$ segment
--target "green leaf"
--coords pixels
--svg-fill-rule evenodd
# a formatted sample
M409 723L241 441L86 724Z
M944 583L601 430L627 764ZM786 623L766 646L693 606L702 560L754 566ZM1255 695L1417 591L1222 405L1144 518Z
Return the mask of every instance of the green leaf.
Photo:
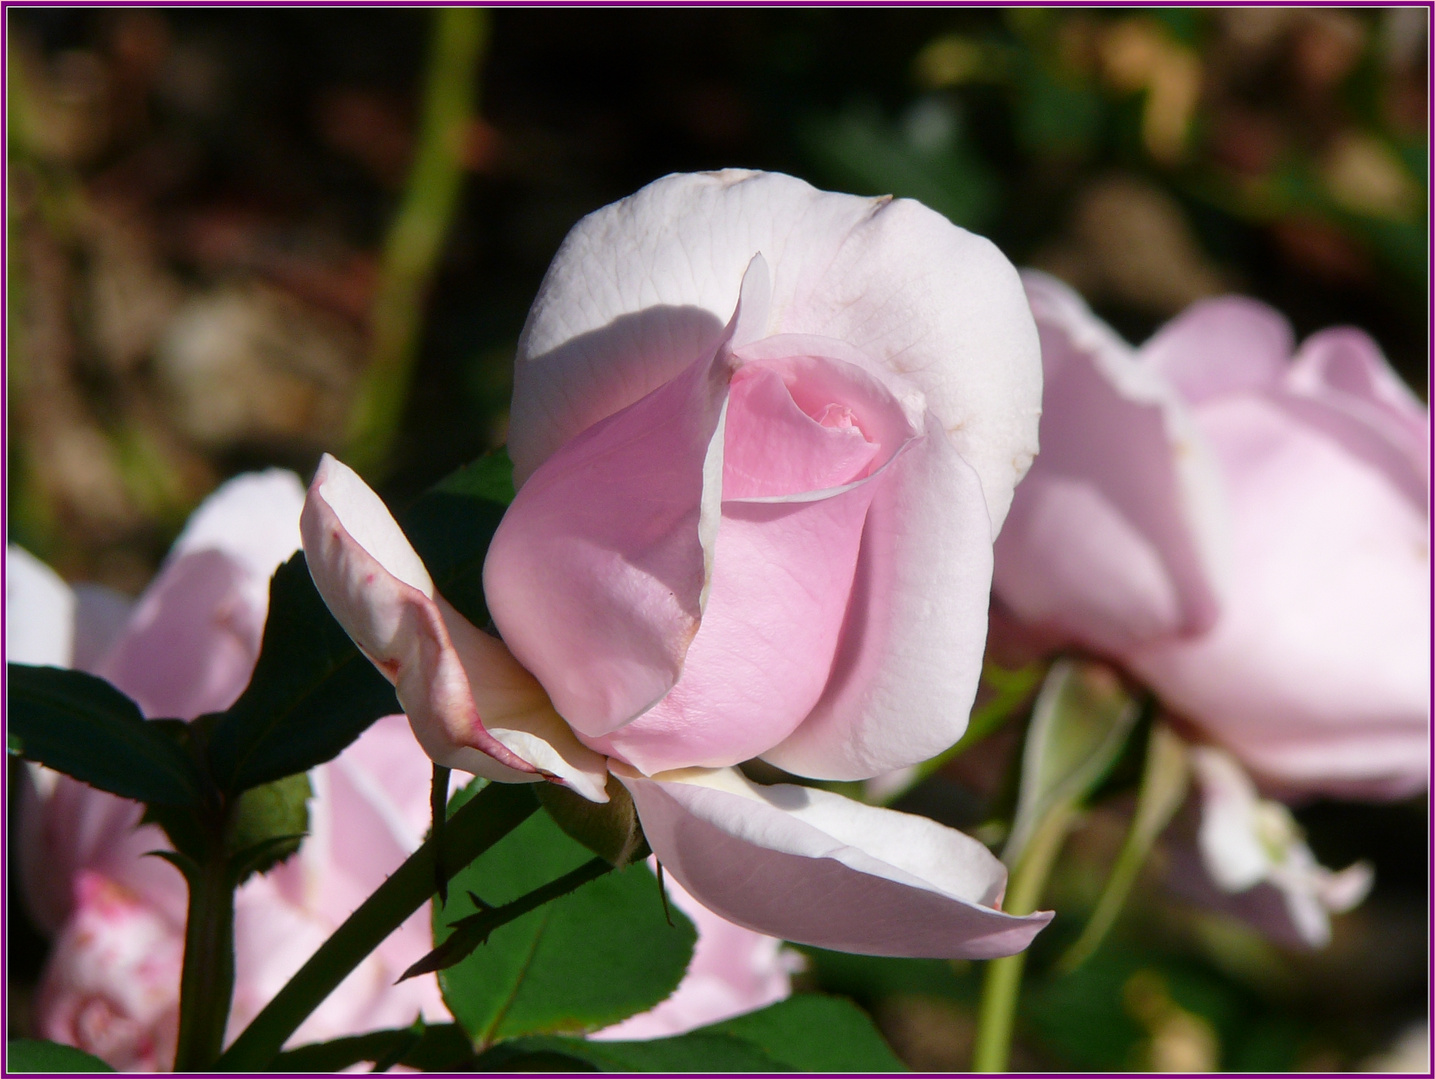
M379 717L400 711L392 687L354 644L332 616L313 585L302 551L278 569L271 583L269 615L256 668L247 688L231 708L217 718L209 742L209 763L215 779L226 792L237 792L299 773L335 757Z
M869 1016L847 999L814 994L799 994L760 1010L723 1021L700 1030L731 1035L757 1047L771 1057L802 1072L878 1072L907 1071L878 1032Z
M1009 866L1016 866L1033 835L1051 813L1075 807L1094 789L1116 760L1140 713L1140 707L1111 669L1098 663L1063 660L1053 665L1037 697L1023 755L1020 792L1012 832L1001 858Z
M474 626L483 627L490 621L482 587L482 571L489 543L513 495L512 464L501 449L453 472L424 494L399 519L404 531L425 564L438 592Z
M479 1059L484 1068L499 1069L515 1067L527 1055L552 1055L583 1062L605 1072L900 1072L906 1069L886 1044L867 1015L846 999L803 993L763 1009L677 1036L646 1041L593 1041L568 1037L528 1037L499 1045Z
M7 1044L5 1067L7 1072L66 1073L85 1072L112 1072L117 1071L97 1057L73 1047L43 1040L29 1039L10 1039Z
M267 1069L273 1072L333 1073L363 1062L390 1061L414 1069L437 1072L467 1071L473 1060L474 1052L467 1036L457 1024L424 1025L421 1020L414 1028L375 1031L325 1042L302 1045L279 1055Z
M774 1073L794 1071L741 1039L722 1034L694 1032L675 1037L645 1041L590 1041L579 1038L552 1036L527 1037L499 1044L478 1058L478 1068L490 1072L543 1071L556 1072L591 1071L626 1073L678 1073L693 1072Z
M479 1047L519 1035L555 1032L581 1032L607 1026L665 1000L679 983L690 959L696 935L691 923L675 910L671 927L665 918L657 881L644 863L613 872L492 931L487 942L460 963L440 973L440 984L451 1012ZM547 813L535 815L452 879L448 904L434 911L435 943L442 944L452 923L477 911L469 891L498 908L590 862L590 851L564 834Z
M146 802L178 806L198 806L202 801L206 782L196 762L168 725L145 720L137 705L103 679L77 671L9 663L8 670L8 728L12 744L17 740L23 756L114 794Z

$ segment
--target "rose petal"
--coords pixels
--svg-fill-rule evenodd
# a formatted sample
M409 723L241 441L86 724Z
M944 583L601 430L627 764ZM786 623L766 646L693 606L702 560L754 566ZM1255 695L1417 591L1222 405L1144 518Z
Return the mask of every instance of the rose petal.
M960 229L916 202L825 193L789 176L732 170L717 173L669 176L585 218L568 235L549 269L519 343L509 444L519 484L577 433L644 396L717 348L747 262L760 251L771 269L771 316L763 334L812 334L845 341L890 373L900 373L921 391L958 449L980 476L993 529L1000 527L1015 484L1035 454L1040 398L1039 351L1021 288L1012 267L989 242Z
M871 377L839 360L799 355L747 363L733 379L726 422L722 519L716 542L709 600L686 658L682 679L651 710L592 745L649 773L678 767L731 765L760 754L783 740L806 718L824 691L846 615L867 509L884 478L880 471L913 436L899 405ZM834 400L843 418L832 420ZM848 427L825 426L817 417ZM878 441L868 442L867 427Z
M258 653L267 610L267 578L263 578L264 605L255 607L256 581L241 564L212 547L170 560L137 602L122 637L99 664L96 672L136 701L146 716L192 718L229 707L248 684Z
M1318 863L1286 806L1260 798L1251 780L1231 756L1210 746L1192 749L1191 760L1201 786L1201 819L1197 840L1207 874L1227 894L1278 890L1287 926L1282 924L1269 897L1256 896L1234 909L1254 918L1277 937L1288 939L1292 930L1298 940L1315 948L1330 943L1330 913L1350 910L1364 899L1374 881L1371 866L1359 862L1336 874Z
M677 681L701 618L711 560L704 533L716 526L721 487L722 419L731 368L715 351L666 385L579 435L546 461L519 492L495 534L485 563L484 582L489 610L516 658L541 681L562 717L582 734L597 738L621 726L659 701Z
M146 715L188 718L229 707L246 685L254 665L267 612L270 576L299 546L298 522L303 490L294 474L278 469L243 475L219 487L196 511L172 549L160 573L137 602L120 639L98 664L96 671L137 701Z
M76 606L73 666L79 670L94 672L100 668L111 651L123 637L136 606L135 600L104 586L82 583L74 587Z
M500 643L483 634L434 594L431 578L384 505L351 470L326 454L310 488L301 523L307 559L317 588L353 640L392 682L424 752L439 763L505 782L531 782L549 774L596 801L605 801L602 759L582 746L556 717L543 715L542 692ZM480 719L489 705L515 745L511 747Z
M5 649L7 662L66 667L71 666L75 628L76 600L70 588L50 567L17 545L9 544L6 551L5 566Z
M1198 841L1207 871L1218 886L1228 892L1243 892L1267 877L1271 861L1253 829L1259 798L1253 783L1236 762L1227 755L1211 748L1196 747L1191 750L1191 762L1201 786L1202 805Z
M271 469L237 476L219 487L198 507L175 542L167 558L170 563L202 550L218 550L242 568L244 595L250 606L261 613L267 610L269 582L276 568L300 548L299 517L304 501L304 487L298 476L288 470Z
M1175 385L1184 400L1193 405L1219 396L1277 386L1284 376L1295 343L1290 325L1281 314L1261 302L1235 295L1196 302L1160 329L1140 350L1142 362Z
M1214 621L1228 554L1223 550L1224 518L1217 465L1172 388L1097 320L1074 293L1045 275L1025 274L1041 336L1046 377L1041 456L1017 495L1010 520L997 542L995 586L1003 602L1028 624L1115 654L1158 636L1201 632Z
M1050 919L1050 912L1015 917L996 910L1005 884L1005 869L981 843L924 818L871 807L820 790L784 785L757 788L734 770L687 770L649 778L617 764L613 770L632 793L648 839L663 867L706 907L733 923L795 942L872 955L987 958L1019 952Z
M117 1069L149 1072L172 1067L175 1045L176 1013L183 948L183 924L171 922L122 886L95 872L82 872L75 881L76 914L60 934L44 971L34 1004L35 1029L41 1037L77 1047L101 1058Z
M1198 411L1198 422L1221 458L1232 502L1232 549L1236 553L1227 608L1213 630L1196 641L1151 644L1130 654L1129 663L1173 708L1197 719L1247 765L1269 779L1316 792L1393 794L1423 789L1427 784L1429 677L1429 563L1426 516L1394 484L1280 397L1249 397L1211 402Z
M761 756L798 775L834 779L863 779L925 760L961 738L979 680L991 575L991 531L980 481L931 417L925 432L887 466L870 504L849 604L828 684L809 717L781 744Z
M186 887L178 870L162 859L145 857L148 852L169 849L169 843L157 825L140 826L142 805L95 789L72 778L45 770L48 781L43 787L32 780L40 767L28 771L21 787L18 836L19 880L27 911L39 927L54 934L72 914L73 884L83 870L102 874L165 915L182 923L186 906Z
M1319 332L1304 341L1286 376L1287 387L1358 415L1370 429L1379 433L1399 448L1417 477L1420 501L1426 500L1429 471L1429 421L1427 409L1391 369L1377 345L1365 332L1344 326Z

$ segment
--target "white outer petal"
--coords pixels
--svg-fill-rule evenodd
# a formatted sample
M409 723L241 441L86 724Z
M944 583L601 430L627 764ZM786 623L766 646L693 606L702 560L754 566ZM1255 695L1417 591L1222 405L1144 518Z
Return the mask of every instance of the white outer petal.
M787 785L756 787L734 769L684 769L648 777L616 762L612 769L632 794L651 847L663 866L705 907L733 923L796 942L873 955L987 958L1019 952L1049 920L1050 912L1014 917L997 909L1006 882L1005 867L978 841L924 818L872 807L821 790Z
M7 661L35 665L69 667L72 663L77 599L69 586L47 565L16 544L8 544L5 562L5 652Z
M958 450L980 475L994 531L1001 526L1013 491L1036 451L1041 381L1039 343L1016 272L995 247L912 200L874 199L822 192L782 174L732 171L668 176L583 219L572 229L552 263L529 315L518 349L509 444L518 484L564 443L595 422L640 398L716 347L750 259L760 252L771 271L771 312L766 334L806 333L844 340L922 391Z

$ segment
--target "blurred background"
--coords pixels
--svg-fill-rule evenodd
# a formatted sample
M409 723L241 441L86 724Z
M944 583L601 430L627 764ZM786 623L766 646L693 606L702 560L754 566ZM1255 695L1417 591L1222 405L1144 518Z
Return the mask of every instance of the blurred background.
M1159 10L496 10L455 31L424 10L9 9L8 534L66 576L137 593L196 503L229 474L274 463L308 474L324 449L356 455L387 498L400 504L458 465L504 443L512 350L544 268L576 219L668 172L739 166L786 171L833 190L911 196L997 242L1012 260L1061 275L1134 342L1198 297L1239 290L1280 307L1302 335L1337 322L1366 328L1422 399L1427 397L1427 13L1424 8ZM1331 1070L1404 1067L1396 1043L1427 1008L1426 804L1303 806L1297 813L1326 865L1373 859L1377 889L1320 954L1285 951L1242 925L1182 906L1162 884L1155 859L1111 941L1077 973L1058 977L1046 965L1076 933L1123 835L1132 762L1076 833L1048 899L1064 914L1033 950L1014 1069ZM811 954L804 985L856 997L913 1068L952 1071L969 1065L977 976L970 966ZM1019 732L1012 724L908 796L902 806L970 830L999 802ZM45 949L12 904L12 1030Z

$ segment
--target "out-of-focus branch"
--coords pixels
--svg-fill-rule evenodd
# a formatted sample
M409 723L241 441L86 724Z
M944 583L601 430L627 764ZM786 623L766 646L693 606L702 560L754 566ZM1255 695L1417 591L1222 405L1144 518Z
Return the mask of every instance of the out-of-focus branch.
M475 109L477 76L488 39L487 13L477 8L449 7L436 10L417 149L402 199L385 241L378 287L371 318L369 361L358 387L347 430L347 456L351 465L371 478L387 464L407 400L422 323L423 304L456 207L462 179L465 141Z

